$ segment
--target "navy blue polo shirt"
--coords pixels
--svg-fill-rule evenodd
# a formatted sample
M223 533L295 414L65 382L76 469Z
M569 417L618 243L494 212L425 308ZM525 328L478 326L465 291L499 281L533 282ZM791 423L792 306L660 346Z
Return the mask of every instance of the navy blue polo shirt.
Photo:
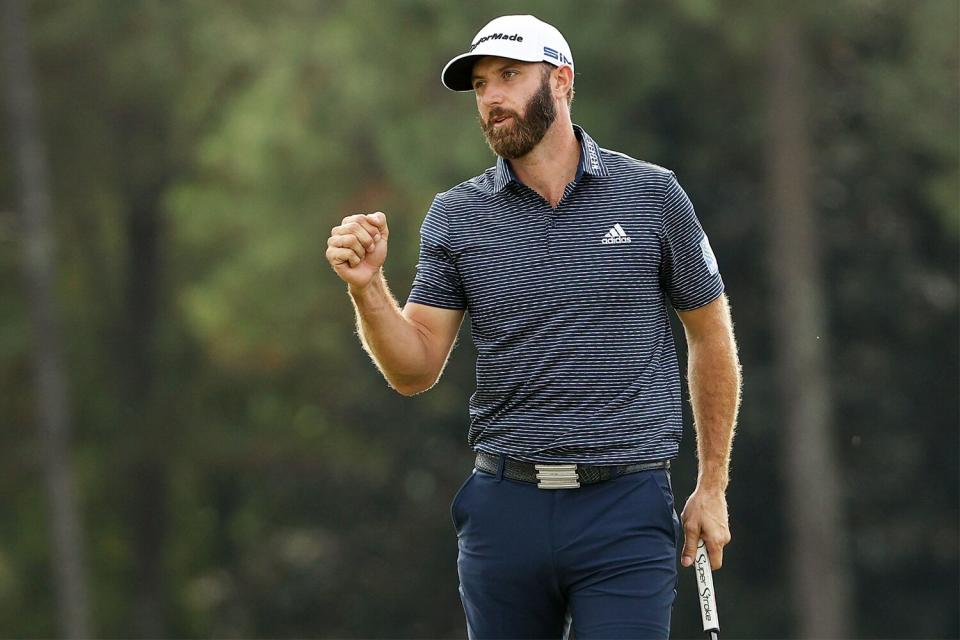
M512 174L508 162L499 157L495 167L436 196L422 225L419 264L408 302L468 311L477 352L476 389L470 401L468 443L474 450L498 453L529 462L616 464L675 458L682 432L680 371L668 316L669 306L684 312L705 305L723 294L724 287L715 258L689 199L671 171L600 147L578 126L573 126L582 149L577 178L567 186L556 210Z

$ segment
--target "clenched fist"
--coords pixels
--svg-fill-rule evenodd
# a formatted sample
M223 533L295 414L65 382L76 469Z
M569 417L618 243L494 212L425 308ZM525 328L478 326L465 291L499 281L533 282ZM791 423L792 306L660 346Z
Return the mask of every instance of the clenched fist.
M381 212L370 214L361 214L345 217L340 225L332 228L326 253L326 258L339 277L351 286L360 289L365 288L384 263L387 253L387 241L389 233L385 214Z

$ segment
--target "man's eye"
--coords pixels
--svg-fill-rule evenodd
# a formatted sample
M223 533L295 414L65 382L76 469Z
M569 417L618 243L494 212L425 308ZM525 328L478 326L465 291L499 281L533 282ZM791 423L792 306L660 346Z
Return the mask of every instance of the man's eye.
M508 78L517 75L518 72L513 70L509 70L504 72L504 77Z

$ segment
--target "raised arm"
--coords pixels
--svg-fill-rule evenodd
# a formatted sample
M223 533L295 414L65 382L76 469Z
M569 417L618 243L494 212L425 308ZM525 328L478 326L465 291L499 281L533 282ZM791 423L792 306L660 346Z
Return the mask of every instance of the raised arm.
M361 343L391 386L403 395L413 395L432 387L440 377L455 340L464 315L463 310L454 310L409 303L401 310L390 290L382 272L382 266L386 258L389 232L385 214L378 212L373 214L349 216L331 230L326 257L336 273L348 284L348 291L354 304Z
M688 349L688 380L696 432L699 467L697 486L685 505L682 516L684 527L684 548L681 561L685 567L693 563L698 538L704 539L714 570L722 567L723 547L731 540L725 493L727 487L730 454L740 400L741 376L729 305L725 294L698 309L678 313L684 327Z

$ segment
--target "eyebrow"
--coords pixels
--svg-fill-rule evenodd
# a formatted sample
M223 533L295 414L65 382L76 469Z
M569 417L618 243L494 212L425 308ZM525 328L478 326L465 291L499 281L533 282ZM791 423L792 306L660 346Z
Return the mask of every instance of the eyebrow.
M498 72L502 71L507 68L512 67L518 66L517 61L510 61L503 64L496 68L495 71ZM478 79L481 79L485 76L474 74L471 77L471 82Z

